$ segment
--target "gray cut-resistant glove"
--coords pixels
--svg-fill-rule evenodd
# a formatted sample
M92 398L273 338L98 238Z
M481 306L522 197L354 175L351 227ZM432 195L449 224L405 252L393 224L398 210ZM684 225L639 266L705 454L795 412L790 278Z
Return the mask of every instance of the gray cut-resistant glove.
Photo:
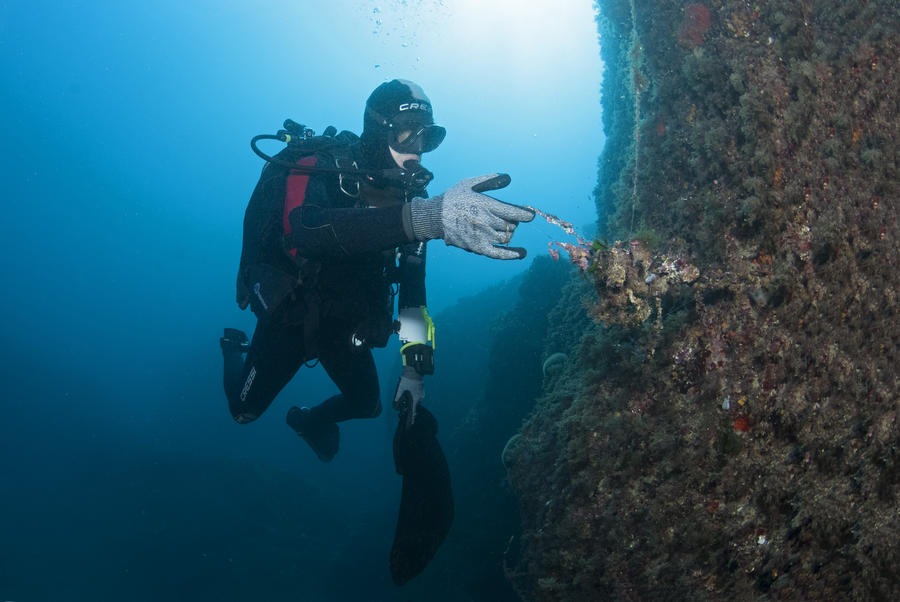
M393 403L393 408L397 411L401 412L405 410L409 410L407 418L410 425L414 420L417 406L424 400L424 376L411 366L404 366L400 379L399 379Z
M482 193L486 191L499 189L508 185L512 179L506 174L491 174L461 181L442 194L430 199L414 199L410 204L410 220L413 237L419 241L441 238L449 245L496 259L523 259L527 253L524 248L502 246L508 244L517 225L521 222L530 222L534 217L534 212L522 207L502 202Z

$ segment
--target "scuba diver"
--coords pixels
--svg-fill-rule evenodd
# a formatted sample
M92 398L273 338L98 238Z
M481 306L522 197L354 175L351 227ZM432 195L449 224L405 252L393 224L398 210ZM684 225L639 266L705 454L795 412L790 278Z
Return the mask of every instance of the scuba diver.
M339 450L339 422L355 418L375 418L381 413L379 382L370 348L385 347L391 334L399 334L402 368L392 404L400 415L393 449L397 470L404 478L400 517L392 557L394 580L401 584L419 572L442 542L453 516L448 467L436 439L437 422L424 406L424 376L434 372L434 327L427 310L425 284L426 241L439 238L449 245L496 259L522 259L526 250L507 246L518 223L532 221L533 211L482 194L509 185L508 175L496 174L463 180L440 195L428 198L426 187L433 175L420 164L422 155L438 148L447 131L434 122L431 101L416 83L397 79L378 85L366 102L362 136L329 127L321 137L289 119L277 136L255 136L251 147L267 161L245 212L236 301L242 310L249 306L258 319L251 342L241 330L226 328L220 344L224 358L224 387L232 416L241 425L258 419L302 365L318 360L340 392L311 407L290 407L285 420L324 463L330 461ZM257 148L257 139L278 139L288 145L272 158ZM399 314L394 320L394 296Z

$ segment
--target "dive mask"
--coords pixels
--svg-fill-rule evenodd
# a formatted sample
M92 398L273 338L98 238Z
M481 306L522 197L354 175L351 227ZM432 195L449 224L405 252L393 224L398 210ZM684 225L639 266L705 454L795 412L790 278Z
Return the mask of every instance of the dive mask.
M392 121L388 135L388 144L395 151L402 154L415 154L419 155L435 150L441 143L447 134L445 128L432 124L427 125L419 124L404 125Z
M370 108L366 108L387 130L387 143L395 151L402 154L415 154L420 155L434 150L439 146L446 136L446 129L433 123L430 115L415 111L401 112L391 120L387 120Z

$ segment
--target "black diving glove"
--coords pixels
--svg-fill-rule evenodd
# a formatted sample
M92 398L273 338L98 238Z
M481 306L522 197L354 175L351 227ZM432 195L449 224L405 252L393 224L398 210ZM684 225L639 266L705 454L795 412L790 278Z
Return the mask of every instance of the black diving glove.
M502 246L509 243L516 227L521 222L530 222L534 217L534 212L522 207L502 202L482 193L486 191L503 188L509 184L511 178L505 174L492 174L464 180L453 186L441 195L427 199L414 199L409 205L411 230L415 240L443 239L446 244L496 259L523 259L527 251L523 248Z

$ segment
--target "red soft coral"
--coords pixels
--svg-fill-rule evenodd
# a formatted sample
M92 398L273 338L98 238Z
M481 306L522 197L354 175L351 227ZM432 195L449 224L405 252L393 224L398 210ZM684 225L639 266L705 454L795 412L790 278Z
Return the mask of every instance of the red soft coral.
M685 15L679 29L678 41L681 45L693 48L702 45L704 35L709 28L711 23L711 19L709 10L705 5L699 4L690 4L685 9Z

